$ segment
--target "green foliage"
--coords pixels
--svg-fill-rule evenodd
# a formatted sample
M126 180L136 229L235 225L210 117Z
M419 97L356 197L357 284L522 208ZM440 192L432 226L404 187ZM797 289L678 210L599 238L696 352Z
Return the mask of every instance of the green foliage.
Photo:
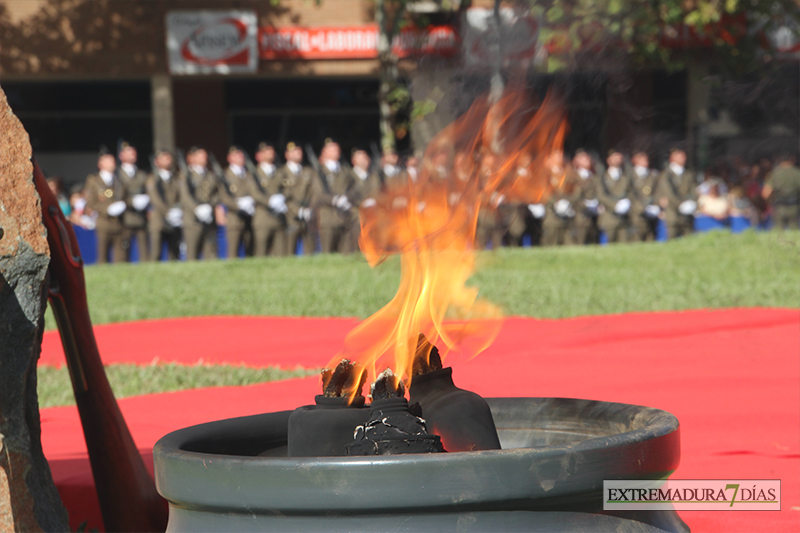
M154 364L142 366L124 364L106 366L105 370L116 397L121 398L132 396L207 387L240 386L307 376L317 374L318 370L308 370L299 368L292 370L279 369L275 367L260 368L226 365L204 366L200 365L190 366L171 364ZM39 403L41 408L75 404L73 393L67 368L39 367L37 372Z
M716 231L668 242L586 247L507 249L481 254L482 267L473 279L482 296L500 304L510 316L563 317L609 313L742 306L800 306L800 236L797 232L732 234ZM398 288L400 263L392 259L372 270L360 256L318 255L310 257L273 258L187 263L156 263L91 266L86 269L89 306L94 324L166 317L223 315L318 316L369 316L390 300ZM48 310L47 327L56 327Z

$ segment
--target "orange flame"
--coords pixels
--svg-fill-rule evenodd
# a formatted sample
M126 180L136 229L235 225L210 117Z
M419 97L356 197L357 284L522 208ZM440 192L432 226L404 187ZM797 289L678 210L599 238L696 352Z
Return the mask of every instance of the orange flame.
M409 385L420 332L438 347L443 360L452 349L474 356L490 346L502 325L502 312L496 305L478 298L478 289L465 285L475 270L475 238L479 214L494 212L502 202L543 202L552 188L549 158L561 150L566 129L563 108L551 94L538 106L531 103L523 91L511 91L493 105L486 96L479 98L465 114L438 134L428 145L418 178L388 184L372 207L361 207L361 249L371 266L375 266L391 255L401 255L401 280L397 293L387 305L353 329L346 338L344 348L331 362L331 368L343 358L360 362L373 379L378 368L389 367Z

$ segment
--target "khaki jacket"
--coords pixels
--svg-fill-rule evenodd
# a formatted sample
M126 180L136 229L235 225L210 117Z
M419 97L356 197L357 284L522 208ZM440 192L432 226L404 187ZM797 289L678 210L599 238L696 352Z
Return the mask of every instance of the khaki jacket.
M288 211L286 215L287 224L295 226L301 222L297 220L300 208L307 208L311 206L312 184L315 178L313 170L309 167L304 166L297 176L285 165L276 171L286 200Z
M769 201L773 206L796 207L800 207L800 169L794 166L788 166L780 165L765 178L765 185L772 187L772 191Z
M651 168L648 173L641 177L632 171L631 174L632 198L631 215L632 219L637 219L643 216L646 207L650 205L658 205L656 194L659 178L659 173Z
M123 215L123 223L126 228L133 229L144 229L147 224L147 210L138 211L133 207L132 200L135 195L142 194L146 194L146 188L147 174L142 170L137 168L133 176L129 176L120 166L117 170L116 176L124 186L126 197L127 208Z
M627 215L619 216L614 210L618 201L626 198L631 200L632 190L632 180L630 174L620 169L621 174L615 181L607 171L599 178L597 185L597 197L600 204L603 208L598 221L599 225L611 225L616 224L619 220Z
M267 175L262 168L258 165L252 184L251 196L255 199L255 214L253 220L254 226L272 228L283 226L285 221L284 215L273 212L269 207L269 200L272 195L279 194L284 194L283 191L282 177L277 167L271 175Z
M182 175L180 182L180 202L184 212L184 225L198 225L203 224L195 217L194 212L195 208L202 204L208 204L213 207L219 203L220 193L219 191L220 187L217 179L213 172L206 170L206 173L200 174L189 168L187 175Z
M122 218L125 214L115 217L109 216L107 210L109 205L117 201L126 201L125 188L122 182L115 176L110 186L107 186L98 173L90 175L87 177L84 187L84 191L88 208L98 213L97 224L100 229L112 227L122 227Z
M163 180L158 173L153 173L148 176L146 184L147 195L149 195L152 208L150 222L151 229L162 229L167 225L166 220L167 213L171 208L180 207L180 193L182 176L178 173L173 172L168 181Z
M331 172L325 165L321 164L323 176L316 176L312 183L312 197L311 204L315 212L315 219L318 227L323 228L336 227L348 223L353 216L353 210L343 211L333 205L333 197L340 195L345 195L353 205L356 195L356 176L349 170L342 166L337 173ZM327 186L322 181L324 175Z
M663 198L667 198L667 206L663 210L663 215L664 219L667 224L673 224L682 219L691 218L691 216L681 215L678 210L679 205L686 200L697 200L696 184L696 176L694 172L686 170L678 177L669 167L659 175L656 193L656 200L659 201Z

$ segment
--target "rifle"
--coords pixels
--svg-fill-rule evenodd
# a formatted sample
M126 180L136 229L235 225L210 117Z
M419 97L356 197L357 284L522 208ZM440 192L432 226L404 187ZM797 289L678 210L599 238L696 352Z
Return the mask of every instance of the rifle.
M218 180L224 182L224 171L222 167L219 163L215 156L212 152L208 151L209 161L211 164L211 168Z
M41 198L42 211L51 257L49 268L50 285L48 298L58 326L83 430L104 524L107 531L165 531L168 513L166 503L157 493L154 482L145 466L117 403L105 373L93 332L87 302L82 260L73 229L59 209L57 200L48 187L41 169L34 160L34 184Z
M308 159L316 173L322 184L324 189L327 194L331 195L333 194L330 188L330 186L312 146L310 144L306 144L306 150Z
M382 167L380 162L382 158L376 142L372 141L370 144L374 167L378 175L381 185L381 187L385 186L386 178Z

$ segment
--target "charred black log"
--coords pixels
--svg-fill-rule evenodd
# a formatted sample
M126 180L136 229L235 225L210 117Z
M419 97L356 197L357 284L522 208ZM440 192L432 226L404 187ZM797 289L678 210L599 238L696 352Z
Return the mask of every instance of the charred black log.
M323 394L315 397L315 405L304 406L297 409L290 415L288 423L288 453L289 457L340 456L346 455L345 446L353 440L354 428L367 420L369 410L364 407L365 401L362 391L365 375L361 366L344 358L334 370L326 369L322 370Z
M373 402L370 407L369 418L365 424L356 427L354 441L346 447L348 455L390 455L414 453L433 453L445 451L439 436L428 433L424 420L410 412L408 401L404 398L405 386L390 370L385 370L371 386Z
M452 368L442 368L437 349L431 345L424 336L420 335L411 385L409 389L410 404L418 403L430 431L440 436L445 447L449 452L464 451L493 450L501 448L496 429L490 409L484 399L476 393L457 388L452 380Z

